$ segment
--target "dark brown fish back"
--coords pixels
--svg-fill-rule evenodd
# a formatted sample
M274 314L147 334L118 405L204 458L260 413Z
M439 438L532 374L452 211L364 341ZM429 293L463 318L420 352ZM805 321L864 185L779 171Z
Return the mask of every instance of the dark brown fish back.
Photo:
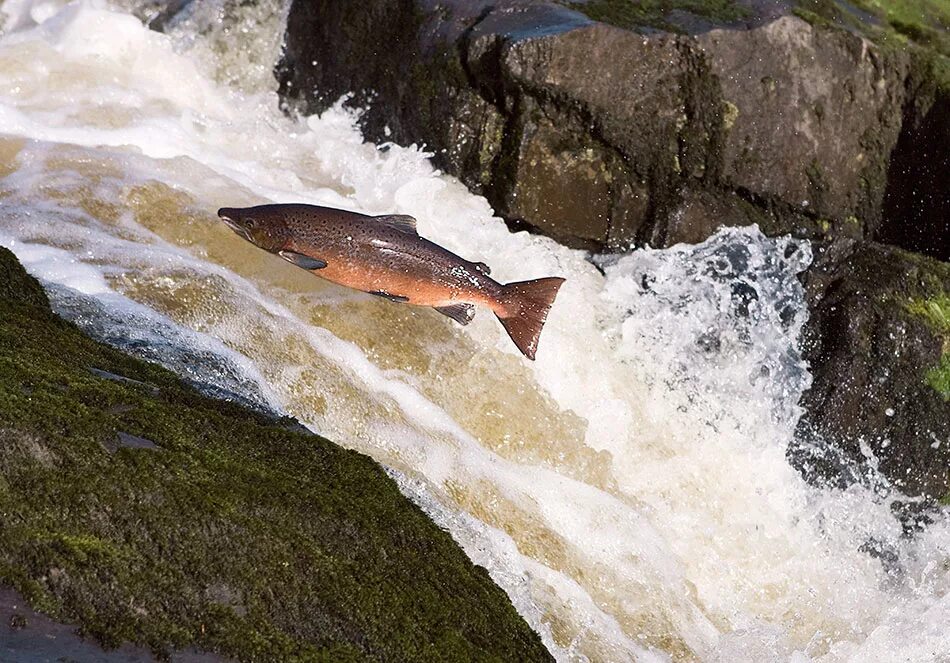
M470 272L477 275L480 287L493 295L501 287L472 263L410 230L403 229L386 222L387 217L379 218L353 212L307 205L285 205L281 211L294 237L294 249L321 259L321 250L336 255L346 255L350 260L389 264L396 268L418 274L420 280L436 280L463 288L472 288L472 283L465 275ZM459 267L467 268L460 273Z
M355 212L318 206L298 204L287 204L285 205L273 205L275 215L282 217L293 232L294 236L311 240L324 236L359 227L363 222L371 221L372 217Z

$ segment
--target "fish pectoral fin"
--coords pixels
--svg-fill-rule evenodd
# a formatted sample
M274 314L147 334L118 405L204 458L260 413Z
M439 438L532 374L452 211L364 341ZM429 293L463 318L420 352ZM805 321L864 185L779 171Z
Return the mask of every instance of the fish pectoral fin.
M328 265L325 261L314 258L298 253L290 251L279 251L280 257L301 268L310 271L324 268Z
M387 226L393 229L412 235L417 235L416 219L409 215L382 215L374 217L376 221L383 225Z
M471 304L462 303L443 307L434 307L436 311L454 320L462 325L466 325L470 323L475 314L476 307Z
M369 294L387 299L394 302L404 303L409 301L409 298L404 296L391 294L384 291L370 291Z

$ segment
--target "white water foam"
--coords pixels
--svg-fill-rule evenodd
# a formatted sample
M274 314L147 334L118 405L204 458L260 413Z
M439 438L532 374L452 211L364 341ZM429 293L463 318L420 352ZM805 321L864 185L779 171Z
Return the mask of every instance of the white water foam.
M808 487L785 460L809 376L796 347L805 312L797 274L811 259L806 243L765 238L754 228L723 230L701 246L642 251L597 261L538 236L509 232L484 201L435 171L419 149L363 144L351 115L338 108L297 123L280 115L268 77L282 6L259 3L250 19L222 5L200 3L166 35L147 31L136 18L102 4L6 0L6 33L0 40L0 134L0 156L0 243L9 246L49 287L57 308L99 336L171 366L199 382L298 417L312 428L390 465L404 491L451 531L475 562L484 564L560 660L936 660L950 651L950 637L934 623L946 618L950 529L942 519L913 539L904 538L884 496L857 485L843 492ZM469 258L486 261L501 282L558 274L568 279L552 312L534 365L522 360L495 320L483 313L466 329L437 317L328 286L256 251L217 223L214 209L268 200L312 202L376 213L416 215L422 234ZM246 45L221 24L261 35Z

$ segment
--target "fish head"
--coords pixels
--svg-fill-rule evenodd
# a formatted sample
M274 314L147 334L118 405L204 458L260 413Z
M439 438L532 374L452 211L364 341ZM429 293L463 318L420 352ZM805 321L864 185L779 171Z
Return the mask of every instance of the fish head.
M218 210L217 214L234 232L261 249L275 253L285 248L291 238L291 232L286 222L286 216L273 206L267 205L244 208L222 208Z

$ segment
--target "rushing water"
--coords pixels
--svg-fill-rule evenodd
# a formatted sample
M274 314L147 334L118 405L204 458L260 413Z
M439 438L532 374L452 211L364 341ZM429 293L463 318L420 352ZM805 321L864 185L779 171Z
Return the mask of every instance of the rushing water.
M806 315L797 275L811 260L807 243L765 238L756 229L724 230L703 244L597 259L526 233L511 234L483 200L435 170L419 149L363 144L351 116L338 108L298 122L280 115L270 70L279 50L284 8L261 0L250 7L199 1L163 35L145 30L128 3L5 0L0 48L0 244L10 247L49 289L58 310L99 337L169 366L220 394L288 413L339 443L366 452L391 469L404 490L452 533L473 560L486 566L558 659L603 661L950 660L950 527L941 519L914 538L905 538L888 505L893 496L874 481L842 491L809 487L784 458L800 413L797 402L810 377L796 345ZM421 233L470 259L487 262L502 282L557 274L567 278L541 340L536 364L522 359L492 316L482 311L466 329L429 310L400 306L328 284L250 246L217 221L215 209L267 201L296 201L417 217Z

